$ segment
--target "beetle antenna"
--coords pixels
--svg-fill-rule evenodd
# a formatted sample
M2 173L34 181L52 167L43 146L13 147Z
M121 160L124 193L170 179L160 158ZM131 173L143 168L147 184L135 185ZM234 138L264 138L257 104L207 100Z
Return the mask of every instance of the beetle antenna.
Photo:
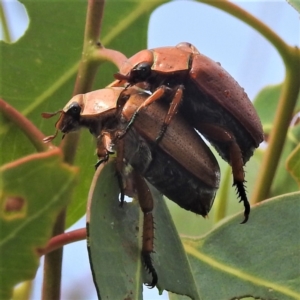
M60 110L58 111L53 113L49 113L47 112L41 113L41 115L42 117L47 119L52 117L56 115L57 115L57 114L62 112L62 110Z
M54 135L51 135L47 137L43 138L43 142L46 143L50 142L57 136L58 132L58 131L57 129Z
M126 80L126 82L129 78L129 76L124 75L120 73L116 73L112 75L114 76L114 78L120 81L122 81Z

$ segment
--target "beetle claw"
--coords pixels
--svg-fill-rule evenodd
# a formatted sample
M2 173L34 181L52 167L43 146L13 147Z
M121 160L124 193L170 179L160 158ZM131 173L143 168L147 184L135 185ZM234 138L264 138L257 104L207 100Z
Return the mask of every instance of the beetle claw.
M116 175L118 182L120 190L120 202L119 206L122 207L123 207L125 200L125 193L123 185L122 175L121 175L117 170Z
M155 287L158 281L158 277L155 269L152 263L152 259L151 258L150 253L143 253L142 255L144 263L146 269L152 277L152 282L148 284L148 283L145 285L151 289Z
M238 202L243 202L244 206L244 219L241 223L241 224L245 224L248 220L250 212L250 206L249 202L247 198L246 191L244 183L245 182L235 181L234 184L236 186L238 197L239 195L240 201Z

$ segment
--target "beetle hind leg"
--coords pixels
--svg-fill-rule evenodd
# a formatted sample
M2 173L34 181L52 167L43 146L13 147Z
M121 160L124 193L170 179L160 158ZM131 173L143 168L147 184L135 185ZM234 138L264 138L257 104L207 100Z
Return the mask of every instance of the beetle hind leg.
M242 152L232 133L225 130L215 125L208 123L197 123L196 129L206 137L210 141L215 145L218 151L225 160L228 161L232 168L233 178L233 184L236 188L239 199L240 197L240 202L243 202L244 206L244 219L241 224L246 223L249 217L250 211L250 205L247 196L245 186L245 181L244 164Z
M250 206L249 202L247 198L245 186L245 181L243 182L237 181L232 185L236 186L237 193L240 198L240 201L238 202L242 202L243 200L244 206L244 220L240 223L242 224L246 223L248 220L250 212Z
M236 188L237 193L240 200L239 202L243 202L244 206L244 220L240 223L242 224L246 223L248 220L250 212L250 205L247 196L245 186L245 175L243 165L243 160L241 151L238 145L234 140L230 145L229 149L230 153L230 163L232 167L233 177L233 184Z
M152 276L152 281L149 285L147 282L146 286L150 288L154 288L156 286L158 279L158 277L155 268L154 269L150 253L142 253L143 259L145 266L145 267Z
M154 239L154 224L152 211L153 209L153 200L151 192L144 179L144 178L135 171L132 172L134 181L138 196L138 200L142 211L144 216L143 225L142 249L141 254L142 252L142 257L145 267L152 277L152 282L146 285L151 288L155 287L158 281L157 273L153 265L151 255L154 251L153 252L154 247L153 243Z

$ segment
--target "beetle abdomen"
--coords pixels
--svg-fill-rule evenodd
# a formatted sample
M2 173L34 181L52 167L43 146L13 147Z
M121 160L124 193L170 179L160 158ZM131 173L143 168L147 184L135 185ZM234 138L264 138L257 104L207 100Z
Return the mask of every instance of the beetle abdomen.
M230 132L234 137L241 150L244 164L249 160L257 146L257 144L244 126L241 126L240 122L237 120L221 106L211 100L207 94L200 93L199 89L197 89L193 83L189 83L187 88L185 89L184 98L182 102L182 107L181 111L186 120L204 136L214 146L224 160L230 162L230 151L228 151L228 143L225 143L221 140L212 138L212 134L205 134L201 129L202 124L210 124L220 128L224 131Z
M150 145L144 140L141 137L137 138L137 135L129 131L125 138L125 158L127 162L163 194L183 208L203 216L207 215L211 208L214 200L217 189L217 187L211 187L194 176L173 159L158 148L152 149Z

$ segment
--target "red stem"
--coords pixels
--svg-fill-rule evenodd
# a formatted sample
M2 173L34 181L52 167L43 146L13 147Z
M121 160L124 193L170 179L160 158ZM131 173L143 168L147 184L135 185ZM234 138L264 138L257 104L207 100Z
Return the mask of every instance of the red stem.
M105 48L101 46L100 45L100 49L96 50L94 55L95 59L100 62L103 61L109 61L116 65L118 68L119 70L121 67L127 59L127 57L122 53L118 51L110 49Z
M42 152L47 150L49 146L44 143L43 142L44 134L28 119L13 107L6 102L2 99L0 97L0 110L4 115L4 116L12 122L25 134L35 147L38 152Z
M56 236L52 237L48 243L45 248L39 249L37 251L40 256L47 254L64 246L71 243L86 239L86 228L83 228L75 230L69 232L63 233Z

